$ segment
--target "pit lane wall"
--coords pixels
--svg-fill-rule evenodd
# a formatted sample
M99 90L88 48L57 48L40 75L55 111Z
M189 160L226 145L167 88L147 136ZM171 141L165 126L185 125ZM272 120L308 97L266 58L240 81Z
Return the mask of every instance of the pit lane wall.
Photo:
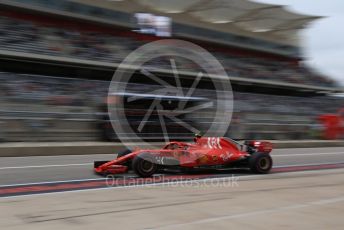
M114 154L124 148L124 144L120 143L98 142L53 142L29 143L24 142L20 143L4 143L0 144L0 157L13 157L36 156L47 156L70 155L104 154ZM275 148L303 148L326 147L344 147L344 140L331 141L321 140L299 140L297 141L271 141ZM131 148L139 147L144 148L144 145L134 144L128 144ZM164 145L164 143L155 143L154 145L158 148Z

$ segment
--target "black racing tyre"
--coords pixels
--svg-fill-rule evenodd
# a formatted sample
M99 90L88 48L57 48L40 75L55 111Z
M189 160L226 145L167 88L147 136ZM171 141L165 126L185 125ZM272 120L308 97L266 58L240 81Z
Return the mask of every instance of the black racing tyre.
M122 151L118 152L117 157L118 158L122 157L131 153L133 151L129 149L123 149L125 150L120 150ZM129 160L122 165L124 165L128 167L128 170L131 170L132 168L132 166L131 168L132 164L131 160Z
M154 156L148 153L142 153L138 155L132 160L132 168L136 174L142 177L150 177L157 171L158 167L158 166L156 163Z
M273 163L271 156L269 154L256 152L251 155L249 159L249 167L252 172L260 174L264 174L269 173L270 169L271 170Z

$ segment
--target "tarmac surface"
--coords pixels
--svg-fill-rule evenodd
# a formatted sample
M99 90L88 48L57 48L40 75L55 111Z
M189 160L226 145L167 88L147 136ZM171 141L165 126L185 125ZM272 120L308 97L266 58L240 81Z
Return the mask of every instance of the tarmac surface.
M202 183L202 181L182 184L159 184L155 186L135 187L126 187L79 191L5 198L0 198L0 229L14 230L21 229L86 229L191 229L331 229L343 229L344 221L343 215L344 209L344 169L328 169L330 170L294 172L240 177L236 180L229 179L220 181L212 178L212 183Z
M118 229L265 229L343 229L344 221L342 215L344 211L344 147L333 148L277 149L273 151L274 168L271 174L257 175L239 171L228 171L216 174L167 175L158 175L149 181L140 179L131 174L126 174L124 179L119 177L111 187L104 178L93 174L93 160L110 160L116 155L89 155L18 157L0 158L0 229L77 229L111 228Z
M16 157L2 157L0 163L0 186L7 185L61 181L84 180L91 180L99 179L103 178L93 173L93 161L98 160L111 160L115 158L116 154L107 154L105 155L97 154L95 155L75 155L53 156ZM286 167L304 165L334 164L344 163L344 147L338 147L334 148L310 148L288 149L273 149L272 156L274 163L274 167Z

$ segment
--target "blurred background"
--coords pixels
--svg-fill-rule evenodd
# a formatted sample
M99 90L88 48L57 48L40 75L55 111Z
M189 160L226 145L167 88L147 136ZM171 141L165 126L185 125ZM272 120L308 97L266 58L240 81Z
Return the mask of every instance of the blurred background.
M332 77L316 71L314 66L305 64L304 43L301 34L310 25L320 20L322 15L303 15L283 6L244 0L173 0L110 0L0 0L0 139L4 142L31 141L89 141L98 140L111 141L116 140L107 112L109 83L119 63L132 51L144 44L161 39L172 38L187 40L203 47L219 60L227 72L234 92L234 108L231 125L226 135L235 139L269 139L288 140L311 139L340 139L344 137L344 98L337 95L344 91L340 84ZM168 57L146 63L145 67L159 76L168 79L173 75ZM199 70L197 64L185 59L176 59L176 64L184 82L196 77ZM158 87L151 82L140 79L140 73L138 69L134 80L130 84L133 93L144 93ZM149 101L145 101L139 106L126 106L132 124L140 122L149 106ZM191 124L212 123L210 110L181 118ZM157 140L161 135L159 120L154 115L145 131L145 137ZM172 134L171 139L182 139L190 136L191 132L175 126L174 122L167 122ZM212 100L214 87L203 87L193 100L196 104L203 100ZM177 101L181 98L169 98L169 103Z

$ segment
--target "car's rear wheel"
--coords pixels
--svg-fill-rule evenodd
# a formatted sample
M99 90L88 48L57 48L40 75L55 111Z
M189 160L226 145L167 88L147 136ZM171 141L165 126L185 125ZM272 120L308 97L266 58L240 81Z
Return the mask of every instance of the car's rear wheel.
M257 152L258 153L253 153L249 159L249 166L251 171L255 173L263 174L267 173L271 170L273 163L272 159L270 155L265 153L261 153Z
M148 153L143 153L138 155L133 159L132 164L132 168L136 174L142 177L149 177L151 176L157 171L158 167L155 160L154 156Z

